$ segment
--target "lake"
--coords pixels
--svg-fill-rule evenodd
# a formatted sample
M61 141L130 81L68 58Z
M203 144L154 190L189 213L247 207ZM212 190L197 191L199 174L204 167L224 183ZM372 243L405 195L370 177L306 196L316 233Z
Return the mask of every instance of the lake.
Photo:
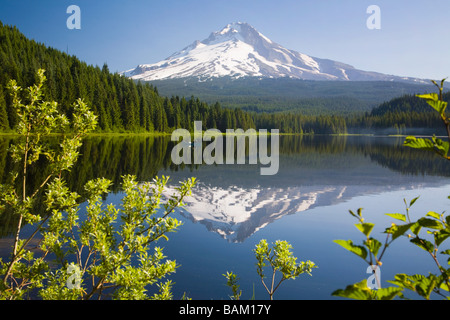
M279 172L274 176L260 176L260 165L173 165L170 154L174 144L169 137L125 136L106 137L94 136L86 138L81 149L81 157L66 179L70 188L79 192L86 181L96 177L107 177L115 183L105 202L119 203L122 196L120 186L121 176L128 173L136 175L139 181L149 181L156 175L171 176L168 192L180 181L195 176L198 182L190 197L185 199L186 207L174 213L183 223L178 232L169 235L170 240L158 243L170 259L175 259L180 266L171 278L175 283L173 291L176 300L185 294L192 299L228 299L231 293L223 274L231 270L238 276L243 298L269 299L254 268L256 261L253 250L260 239L289 241L298 260L312 260L319 266L312 273L283 283L274 295L275 299L303 300L314 299L336 299L331 293L348 285L368 278L367 264L332 241L338 239L351 239L359 245L363 235L353 226L357 221L347 211L362 208L365 221L376 223L372 235L384 243L385 236L382 232L394 221L384 213L405 213L404 198L408 201L420 195L410 212L413 220L431 211L441 212L447 210L450 200L450 163L430 153L403 147L404 138L384 136L280 136ZM437 268L427 253L401 237L386 251L381 269L382 287L397 273L420 273L437 272ZM11 138L3 137L0 142L0 174L3 178L15 166L6 156L5 150ZM2 217L0 230L3 237L9 238L14 222ZM38 178L46 173L36 168L30 173Z

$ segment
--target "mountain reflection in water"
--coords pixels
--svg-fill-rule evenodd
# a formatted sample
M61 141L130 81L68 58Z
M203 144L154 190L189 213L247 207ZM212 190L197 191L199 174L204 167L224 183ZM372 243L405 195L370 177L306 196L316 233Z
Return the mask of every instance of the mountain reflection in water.
M260 229L285 216L302 212L318 207L334 205L358 196L406 189L410 190L427 187L436 187L448 184L450 180L445 176L449 170L449 164L433 155L404 147L401 138L385 137L302 137L284 136L281 140L280 161L280 171L274 176L261 176L257 165L220 165L202 166L193 171L165 171L160 174L170 175L174 183L192 175L198 178L198 183L191 196L185 199L186 206L181 214L187 218L204 225L208 230L216 233L231 242L242 242ZM173 188L169 188L167 194L174 192Z
M191 196L186 199L182 214L190 220L197 222L231 242L242 242L257 231L283 216L304 212L315 207L332 205L362 195L429 186L439 186L447 184L450 164L438 158L433 154L403 147L403 137L347 136L317 136L280 136L279 172L273 176L260 176L259 165L173 165L169 156L174 145L170 137L140 136L95 136L86 138L81 149L81 157L66 178L70 189L83 194L83 186L88 180L98 177L106 177L114 182L112 193L120 193L121 175L134 174L141 181L150 181L156 175L164 175L172 177L166 193L171 193L178 182L194 175L199 180ZM13 138L3 137L0 141L0 175L4 183L8 173L14 170L16 165L7 156L6 150ZM38 183L45 174L44 163L40 162L41 167L30 168L31 183ZM2 235L10 234L15 224L14 218L2 217L1 231Z

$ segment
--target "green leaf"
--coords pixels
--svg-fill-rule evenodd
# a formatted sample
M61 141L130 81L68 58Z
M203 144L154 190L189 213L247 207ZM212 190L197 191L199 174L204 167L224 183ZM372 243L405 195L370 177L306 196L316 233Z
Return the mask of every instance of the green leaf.
M432 141L428 139L418 138L417 138L413 136L407 136L404 142L404 146L419 149L431 151L435 151L434 145Z
M372 223L360 223L362 224L357 224L355 225L362 233L368 237L370 234L374 226L374 224Z
M428 300L433 290L437 285L437 278L435 275L431 274L427 277L422 276L424 275L413 275L412 277L416 283L416 284L415 288L417 293L422 296Z
M365 279L360 282L347 286L344 290L340 289L333 292L332 295L351 299L360 300L390 300L394 299L397 295L401 295L403 289L394 287L382 288L375 290L371 290L367 285L367 280Z
M414 238L410 240L410 242L416 245L424 250L428 252L432 252L434 249L434 245L430 242L427 240L418 238Z
M427 277L423 275L419 274L412 275L400 274L396 274L395 277L395 281L387 281L397 285L403 288L414 291L421 296L428 300L431 294L436 287L439 286L438 279L435 275L431 274Z
M436 221L436 220L423 217L424 218L421 218L417 221L420 226L433 229L439 229L437 230L443 229L442 223L440 221Z
M349 213L354 217L358 219L361 219L362 217L362 208L358 208L357 213L356 215L352 210L349 210Z
M412 224L410 229L411 229L412 232L416 235L418 235L422 227L418 222L416 222Z
M434 143L434 147L436 148L438 153L443 156L447 156L449 149L450 146L448 141L444 141L434 136L432 138L432 142Z
M398 220L400 220L406 222L406 216L404 214L396 213L390 213L386 214L386 215Z
M389 228L386 229L385 233L389 233L392 234L392 240L394 240L401 236L415 224L412 223L408 223L410 224L400 225L395 225L395 224Z
M431 294L433 290L438 284L438 279L435 275L431 274L427 277L423 275L419 274L412 275L400 274L396 274L395 277L395 281L387 281L397 285L403 288L414 291L418 294L426 299L429 299Z
M344 290L340 289L337 290L332 293L333 296L337 296L351 299L362 300L374 300L376 296L376 291L372 291L367 285L367 280L365 279L360 282L350 285L347 286Z
M431 80L432 83L436 85L439 89L441 92L442 90L444 85L444 81L445 82L447 78L445 78L441 80L440 85L439 87L438 83L434 80Z
M419 198L419 196L415 198L410 201L409 207L411 207Z
M431 93L427 94L418 95L416 96L422 99L423 99L432 107L437 111L438 111L440 115L443 115L447 106L447 102L439 100L439 95L436 93Z
M438 246L443 242L449 237L450 237L450 232L449 232L445 230L440 230L439 232L435 233L434 237L435 241L435 244Z
M405 138L404 145L408 147L419 149L435 152L446 158L449 151L450 145L448 141L444 141L434 136L433 135L432 139L417 138L413 136L409 136ZM417 198L412 200L412 204L416 200Z
M355 245L353 244L352 240L334 240L334 242L340 245L344 248L360 257L365 260L367 256L367 251L364 247Z
M446 282L444 281L442 281L439 286L439 288L446 291L450 291L450 289Z
M427 102L429 101L431 102L440 100L439 99L439 97L437 93L429 93L425 94L421 94L415 95L418 97L427 101Z
M394 299L397 295L401 295L402 291L402 288L390 287L386 288L381 288L376 291L376 294L377 300L390 300Z
M378 252L382 245L382 243L376 239L372 238L371 238L364 242L367 247L370 251L371 252L376 256L378 253Z
M406 288L410 290L414 290L414 286L411 280L408 278L409 276L405 274L396 274L394 278L396 280L388 280L387 282L394 284L402 288Z
M436 219L440 219L440 215L438 213L431 211L427 213L426 216L428 216L432 217Z

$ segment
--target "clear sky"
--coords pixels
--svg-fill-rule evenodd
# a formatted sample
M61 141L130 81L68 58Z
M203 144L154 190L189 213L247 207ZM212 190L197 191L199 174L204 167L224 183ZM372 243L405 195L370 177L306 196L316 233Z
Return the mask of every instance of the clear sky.
M89 64L102 66L106 62L112 71L122 71L133 68L139 64L158 62L195 41L207 38L211 32L219 30L230 22L247 22L273 41L286 47L312 56L340 61L360 69L404 76L439 79L450 76L450 0L444 0L290 0L111 0L0 0L0 21L5 24L17 26L26 36L47 45L73 54ZM70 15L66 12L69 5L77 5L81 10L81 30L67 29L66 22ZM370 5L377 5L380 9L381 29L368 29L366 23L371 14L365 12Z

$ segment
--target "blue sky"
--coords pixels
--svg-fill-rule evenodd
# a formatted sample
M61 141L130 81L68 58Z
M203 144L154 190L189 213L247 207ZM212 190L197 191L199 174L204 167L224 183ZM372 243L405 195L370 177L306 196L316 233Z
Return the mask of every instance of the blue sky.
M133 68L138 64L158 62L195 41L207 38L211 32L219 30L229 23L239 21L249 23L272 40L290 49L321 58L327 58L350 64L360 69L404 76L438 79L450 76L450 0L409 1L399 0L295 0L162 0L133 0L129 1L107 0L0 0L0 20L5 24L14 25L29 38L75 55L90 64L102 66L105 61L112 71L121 71ZM67 7L73 4L81 8L81 30L71 30L66 27L66 21L70 15L66 13ZM367 29L366 22L370 15L365 12L369 5L379 5L381 12L381 30Z

